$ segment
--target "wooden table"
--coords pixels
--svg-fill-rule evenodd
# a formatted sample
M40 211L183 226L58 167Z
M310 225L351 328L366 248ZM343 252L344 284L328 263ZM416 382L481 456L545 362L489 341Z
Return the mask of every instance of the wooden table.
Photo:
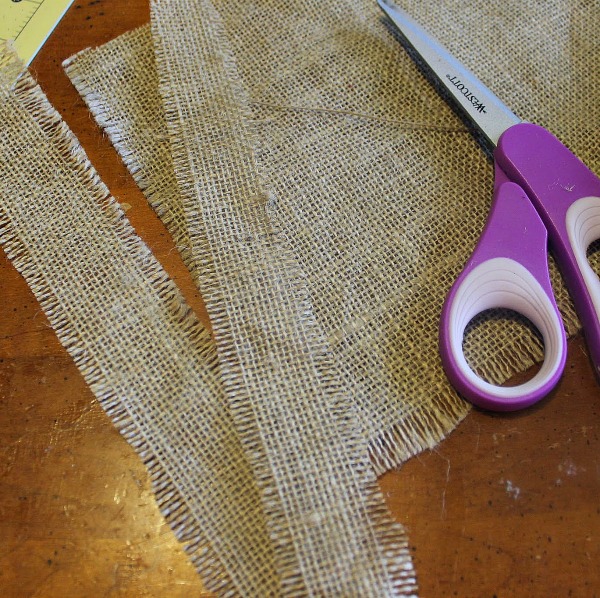
M2 253L0 260L3 299L0 314L0 595L4 597L187 597L204 594L200 581L156 507L144 467L104 414L56 337L27 286ZM600 523L600 389L593 376L581 338L572 339L565 377L554 394L537 407L515 415L491 415L476 411L435 451L423 454L381 479L381 487L396 518L407 526L422 596L600 596L599 551ZM91 0L74 4L31 66L50 99L84 145L93 164L116 197L132 206L127 215L206 323L207 317L200 299L167 234L133 182L105 137L101 134L60 66L63 59L88 46L98 45L149 20L149 6L143 1Z

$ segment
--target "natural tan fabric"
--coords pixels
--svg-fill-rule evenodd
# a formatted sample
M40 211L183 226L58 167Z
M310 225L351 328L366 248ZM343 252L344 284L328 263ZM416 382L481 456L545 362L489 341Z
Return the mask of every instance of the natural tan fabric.
M147 464L159 505L210 589L221 594L276 595L279 585L257 484L243 451L226 402L214 344L150 252L134 232L119 207L88 162L82 148L26 72L3 48L0 54L0 129L3 140L0 151L0 239L6 252L28 282L60 338L104 408Z
M306 423L324 406L341 404L368 441L372 461L379 472L438 442L466 413L467 407L450 388L441 369L437 349L437 328L442 301L481 233L491 199L492 165L468 131L417 69L371 0L311 0L196 3L159 2L155 32L172 136L186 145L175 145L179 182L183 184L183 204L175 185L149 28L135 31L98 50L85 52L70 62L69 73L157 209L162 210L206 298L227 368L225 385L234 392L234 421L243 424L246 443L258 432L262 441L250 458L274 503L266 518L281 521L284 499L304 501L309 495L294 495L294 475L273 480L280 468L313 450L293 443L312 434ZM400 3L469 66L521 116L551 128L596 171L600 171L598 44L595 29L600 10L597 3L571 1L482 3L446 1ZM515 323L489 321L473 330L466 342L469 359L487 378L499 382L542 357L539 342ZM352 433L350 447L332 447L329 457L362 469L360 443ZM579 326L553 263L552 278L569 333ZM312 402L287 403L294 389L278 387L282 373L301 370L291 383L313 393ZM284 577L298 581L298 564L320 558L321 549L277 564ZM307 540L293 524L279 531L276 546ZM325 388L298 365L318 362L312 373L327 372ZM336 438L335 426L319 427L321 438ZM180 5L184 11L178 31L170 20ZM321 477L326 460L321 453L314 464ZM309 321L313 336L296 336ZM303 581L328 582L312 572ZM289 416L291 426L282 430L279 420ZM336 381L334 392L327 386L330 376ZM293 353L301 345L308 354Z

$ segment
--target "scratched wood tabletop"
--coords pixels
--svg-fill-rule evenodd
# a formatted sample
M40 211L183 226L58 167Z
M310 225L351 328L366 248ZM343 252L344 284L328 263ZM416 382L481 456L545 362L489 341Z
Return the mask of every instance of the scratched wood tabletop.
M26 284L1 253L2 302L0 320L0 597L185 597L206 595L199 579L156 507L143 465L105 415L57 339ZM600 441L600 389L593 375L581 337L570 341L568 362L563 380L553 395L533 409L514 415L492 415L475 410L437 450L415 457L399 471L386 474L379 482L394 516L407 527L422 596L600 596ZM53 103L81 141L95 167L118 200L130 204L129 219L179 285L204 322L208 323L202 302L166 233L62 71L61 61L85 47L98 45L150 20L146 1L94 0L74 3L32 65L32 71Z

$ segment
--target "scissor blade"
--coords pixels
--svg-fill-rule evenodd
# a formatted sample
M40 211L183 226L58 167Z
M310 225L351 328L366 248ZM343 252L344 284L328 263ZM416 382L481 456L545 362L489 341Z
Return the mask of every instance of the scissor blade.
M456 59L438 42L430 36L412 19L401 9L386 0L377 0L380 6L406 40L422 58L442 85L495 147L502 133L512 126L522 121L513 113L482 83Z

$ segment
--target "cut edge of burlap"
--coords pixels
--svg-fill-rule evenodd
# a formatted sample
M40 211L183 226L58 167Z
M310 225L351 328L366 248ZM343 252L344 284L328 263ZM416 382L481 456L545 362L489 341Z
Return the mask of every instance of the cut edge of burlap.
M435 411L430 409L424 414L418 410L403 416L402 420L382 431L373 439L369 443L369 452L370 458L377 475L381 475L388 471L398 468L409 459L424 451L433 449L451 434L470 412L471 406L467 402L463 410L452 410L449 402L440 400Z
M168 203L164 201L147 175L143 166L139 162L135 153L130 149L125 141L121 127L111 117L102 99L86 78L85 71L79 68L78 60L87 54L93 48L86 48L63 61L62 65L66 73L93 115L98 125L106 134L132 177L163 224L167 229L175 241L179 255L189 271L193 279L197 281L197 269L194 264L191 249L189 243L189 235L184 222L176 217ZM137 36L145 29L149 29L151 24L146 24L127 32L105 44L107 46L114 44L119 40L131 36Z
M179 490L125 407L105 379L102 369L69 325L67 317L62 313L60 300L46 283L43 273L37 268L4 211L0 211L0 242L13 265L26 281L40 304L59 340L71 357L96 398L119 432L141 458L148 472L152 490L161 513L179 541L209 591L228 594L237 592L234 584L186 503L186 498ZM79 142L16 55L6 44L0 47L0 76L3 80L0 84L10 89L34 119L42 131L53 143L114 225L116 233L144 271L156 291L171 307L174 317L194 340L208 349L210 341L208 333L185 302L172 280L168 278L157 261L144 260L145 245L132 228L124 213L96 172ZM214 351L212 358L207 350L204 356L209 367L217 367Z

